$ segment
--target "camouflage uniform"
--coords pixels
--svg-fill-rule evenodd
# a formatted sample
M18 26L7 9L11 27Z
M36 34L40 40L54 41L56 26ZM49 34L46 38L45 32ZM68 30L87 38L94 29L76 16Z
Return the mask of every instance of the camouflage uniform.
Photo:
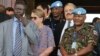
M64 47L64 48L68 54L73 54L81 50L82 48L86 47L89 43L92 43L93 46L95 46L97 44L97 36L94 34L94 28L88 25L88 24L84 24L83 27L81 30L77 31L76 38L73 37L75 35L73 34L75 31L74 27L71 27L65 30L65 32L63 36L63 39L62 38L61 45L62 45L62 47ZM84 56L92 56L92 53L90 53ZM76 44L74 43L74 48L72 47L72 44L73 42L76 42ZM75 45L77 46L75 47ZM76 39L76 40L75 39ZM75 41L74 41L75 40Z

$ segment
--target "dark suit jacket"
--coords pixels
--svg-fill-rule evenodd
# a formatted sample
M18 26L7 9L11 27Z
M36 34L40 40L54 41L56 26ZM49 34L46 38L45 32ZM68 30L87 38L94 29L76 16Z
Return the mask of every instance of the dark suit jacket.
M9 19L10 17L7 15L3 13L0 13L0 22L2 22Z
M57 25L54 36L55 36L55 41L57 47L59 44L61 33L65 24L66 21L65 21L61 22L61 23Z
M95 28L98 33L98 34L100 38L100 22L98 22L95 24Z
M100 56L100 22L98 22L94 25L95 27L96 32L97 30L98 36L98 43L96 47L95 48L96 53L95 56Z

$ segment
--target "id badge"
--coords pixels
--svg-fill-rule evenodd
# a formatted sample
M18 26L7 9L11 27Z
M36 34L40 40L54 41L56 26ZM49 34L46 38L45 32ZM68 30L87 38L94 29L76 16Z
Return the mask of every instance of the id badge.
M77 43L75 42L73 42L71 48L76 49L77 47Z

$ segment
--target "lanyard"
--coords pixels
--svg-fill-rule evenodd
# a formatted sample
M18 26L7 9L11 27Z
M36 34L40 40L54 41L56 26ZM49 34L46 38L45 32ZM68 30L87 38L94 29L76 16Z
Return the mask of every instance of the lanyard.
M76 43L77 39L76 41L77 37L77 32L74 32L73 35L72 42L73 40L71 48L76 49L77 47L77 41Z
M77 32L73 32L73 34L72 38L73 36L72 41L75 42L76 42L77 36Z

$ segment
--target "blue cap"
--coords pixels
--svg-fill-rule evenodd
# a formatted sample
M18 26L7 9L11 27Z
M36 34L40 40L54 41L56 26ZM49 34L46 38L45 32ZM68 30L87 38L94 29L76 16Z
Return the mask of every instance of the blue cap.
M51 8L62 7L63 5L61 1L56 1L51 4Z
M82 8L77 8L75 9L74 9L72 13L74 14L78 14L81 15L86 14L86 9Z

